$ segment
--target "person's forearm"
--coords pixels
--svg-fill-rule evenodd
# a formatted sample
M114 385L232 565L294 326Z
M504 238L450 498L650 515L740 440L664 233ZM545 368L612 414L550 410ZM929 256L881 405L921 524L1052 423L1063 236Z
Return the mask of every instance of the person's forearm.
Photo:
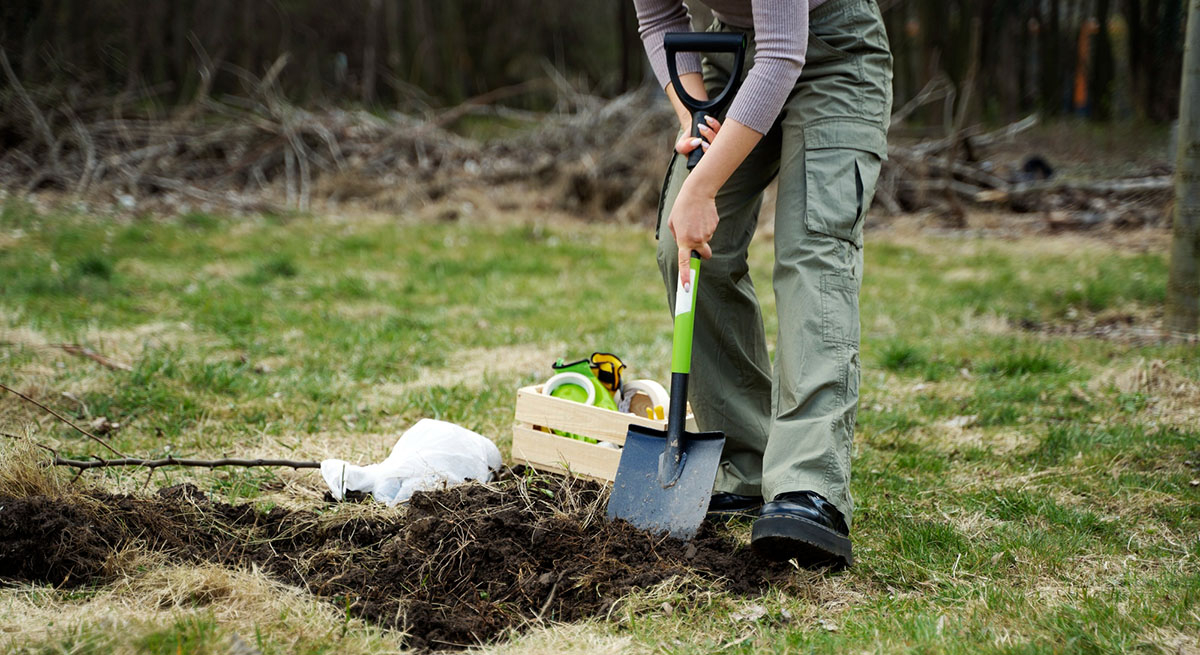
M683 190L713 199L724 184L762 138L762 134L732 119L727 119L721 126L720 130L700 162L691 172L684 183Z
M680 76L680 81L688 95L698 100L704 101L709 99L700 73L687 73ZM667 84L665 91L686 134L691 134L691 118L689 110L685 107L677 95L673 84Z

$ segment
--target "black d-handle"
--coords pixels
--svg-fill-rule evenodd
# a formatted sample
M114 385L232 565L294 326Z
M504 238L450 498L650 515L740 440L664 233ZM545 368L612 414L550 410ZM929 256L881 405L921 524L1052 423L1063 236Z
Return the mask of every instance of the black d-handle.
M679 99L691 113L692 124L691 137L700 137L699 127L709 114L719 114L730 100L730 93L740 78L745 59L746 39L743 34L735 33L688 32L671 32L664 35L664 46L670 80ZM706 101L701 101L689 95L680 82L675 55L679 52L722 52L735 54L734 65L725 87L714 97ZM695 167L703 155L703 149L698 147L690 153L687 166L689 170Z

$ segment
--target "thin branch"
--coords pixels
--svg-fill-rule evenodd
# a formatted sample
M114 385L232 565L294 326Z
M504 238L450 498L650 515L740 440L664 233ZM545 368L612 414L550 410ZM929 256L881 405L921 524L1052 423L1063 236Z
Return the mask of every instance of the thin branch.
M279 459L247 458L224 458L208 460L168 456L156 459L121 456L117 459L106 459L93 455L90 459L82 460L62 457L56 449L36 442L30 442L35 446L44 450L53 455L52 465L77 468L81 474L86 469L113 467L138 466L152 470L165 466L176 466L206 468L213 468L225 466L252 467L286 467L298 470L305 469L320 468L320 462ZM28 438L0 431L0 436L16 440L25 440Z
M0 432L0 436L11 439L21 441L25 441L36 447L44 450L55 456L56 458L60 455L57 450L49 446L39 443L33 442L27 437L20 436L4 432Z
M53 133L44 116L26 90L13 70L4 49L0 49L0 66L12 87L26 107L38 131L48 147L53 166L57 174L59 166Z
M535 620L536 621L540 622L554 599L559 584L559 580L555 580L544 602L540 608Z
M105 459L97 457L87 460L79 460L60 457L56 455L53 461L54 465L73 467L81 470L96 468L131 466L137 466L153 469L165 466L176 466L210 468L225 466L252 467L289 467L295 469L320 468L320 461L301 461L278 459L259 459L225 458L210 460L178 458L172 456L156 459L125 457L117 459Z
M938 72L915 97L910 100L901 108L892 114L890 121L890 127L894 128L901 124L914 112L919 108L936 100L943 99L949 94L955 92L953 84L945 73Z
M75 186L75 193L85 192L89 187L97 168L98 161L96 145L92 137L78 117L69 105L64 105L64 111L74 131L77 143L83 150L85 155L83 170L78 179Z
M48 407L18 391L0 383L0 389L7 391L40 408L71 427L80 433L98 443L106 449L119 457L125 458L125 455L116 450L104 440L81 428L73 422Z
M468 99L456 106L441 113L433 120L427 124L431 126L444 127L451 124L477 107L489 105L500 100L542 89L551 86L548 80L544 78L536 78L523 82L491 90Z
M126 372L130 372L134 369L130 365L117 361L111 359L85 346L77 344L62 343L54 345L68 353L88 358L103 366L112 370L117 370Z
M981 20L977 15L971 22L970 61L962 89L962 98L953 120L951 143L946 159L949 165L944 170L946 185L946 198L951 208L956 227L962 228L967 226L965 211L958 194L953 168L957 161L966 119L970 110L979 64L979 54L981 38Z

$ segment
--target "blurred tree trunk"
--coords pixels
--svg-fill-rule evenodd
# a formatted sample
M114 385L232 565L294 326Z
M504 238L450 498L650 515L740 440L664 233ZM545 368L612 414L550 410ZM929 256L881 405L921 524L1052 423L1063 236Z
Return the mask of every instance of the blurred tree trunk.
M1110 0L1096 0L1096 18L1099 28L1095 40L1089 78L1089 91L1092 119L1101 121L1110 120L1112 113L1112 88L1114 77L1114 66L1111 41L1109 36Z
M381 15L382 9L381 0L369 0L369 9L364 26L365 34L364 38L365 42L363 56L361 88L361 99L364 104L372 104L375 100L376 64L377 55L378 35L381 24Z
M629 20L631 2L620 1L617 21L621 68L620 73L619 88L622 93L630 88L630 74L632 50L627 27Z
M1127 33L1129 60L1132 79L1132 93L1135 109L1140 115L1145 115L1146 80L1145 61L1148 53L1143 23L1142 4L1141 0L1124 0L1123 4L1125 17L1128 28Z
M1151 118L1158 121L1170 121L1182 98L1175 94L1181 88L1183 39L1180 38L1185 25L1181 24L1186 18L1181 0L1165 0L1162 18L1162 23L1155 41L1156 49L1153 67L1158 76L1153 89L1159 91L1154 103Z
M1176 201L1174 215L1173 232L1164 326L1174 332L1194 334L1200 326L1200 193L1200 0L1191 0L1187 24L1180 109L1176 174Z
M1179 106L1178 91L1180 51L1183 10L1179 0L1125 0L1122 4L1128 28L1128 45L1135 109L1141 116L1157 121L1169 121Z
M925 59L924 64L923 79L928 81L944 70L956 85L961 81L961 77L956 77L955 72L945 59L951 59L947 54L950 29L947 8L943 2L929 1L921 3L919 18L922 44L921 49ZM952 112L947 110L941 103L931 106L931 122L941 122L948 132L952 119Z
M1042 59L1041 86L1041 101L1044 111L1050 114L1059 114L1063 106L1063 81L1066 68L1063 56L1063 47L1062 28L1060 16L1060 3L1052 0L1049 4L1049 13L1041 22L1042 26L1040 30Z

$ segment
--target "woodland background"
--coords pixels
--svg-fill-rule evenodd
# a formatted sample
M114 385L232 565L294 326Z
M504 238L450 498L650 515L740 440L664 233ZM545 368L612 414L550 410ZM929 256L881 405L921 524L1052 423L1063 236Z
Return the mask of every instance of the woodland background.
M24 84L78 96L136 94L167 106L189 102L202 89L218 95L242 89L247 71L259 76L275 68L279 86L290 101L304 104L327 103L415 111L456 104L482 94L516 108L543 111L556 103L556 90L540 84L550 69L596 96L614 96L640 85L647 75L631 1L556 2L520 0L345 0L250 0L7 0L0 5L0 44ZM1167 122L1176 114L1186 5L1180 0L880 0L896 57L895 88L898 108L943 75L959 88L975 63L979 70L972 118L1005 121L1036 111L1045 116L1080 112L1098 120L1138 118ZM943 123L946 106L934 103L919 109L915 122ZM702 6L692 12L698 24L705 22ZM979 24L979 44L973 44L974 24Z

